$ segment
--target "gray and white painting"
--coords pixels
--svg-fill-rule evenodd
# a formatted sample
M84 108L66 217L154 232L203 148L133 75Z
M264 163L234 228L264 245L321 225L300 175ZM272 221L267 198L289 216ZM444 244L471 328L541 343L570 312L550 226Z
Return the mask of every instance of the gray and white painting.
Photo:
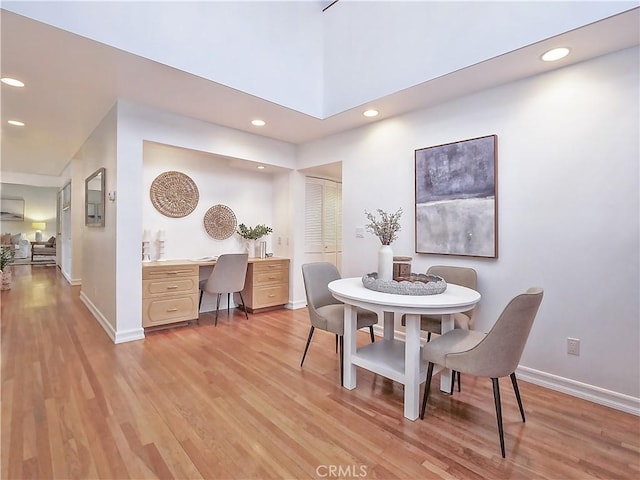
M489 257L497 257L496 221L496 161L495 156L497 139L495 135L416 150L415 154L416 208L416 252Z

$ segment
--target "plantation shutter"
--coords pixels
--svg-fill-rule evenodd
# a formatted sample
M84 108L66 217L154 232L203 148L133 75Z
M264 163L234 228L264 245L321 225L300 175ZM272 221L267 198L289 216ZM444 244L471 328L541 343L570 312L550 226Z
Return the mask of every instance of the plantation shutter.
M341 250L341 226L342 218L341 205L342 201L341 194L341 184L329 180L307 177L305 196L305 233L304 237L305 253L316 254L334 253Z
M323 251L322 230L322 206L323 186L317 179L307 178L305 198L305 235L304 237L305 253L320 253Z

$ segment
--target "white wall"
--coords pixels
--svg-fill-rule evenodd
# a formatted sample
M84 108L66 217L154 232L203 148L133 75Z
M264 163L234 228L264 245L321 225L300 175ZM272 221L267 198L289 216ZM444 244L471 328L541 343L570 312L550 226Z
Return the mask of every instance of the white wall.
M105 168L105 186L107 191L115 188L118 173L117 162L117 109L115 105L92 133L82 146L75 158L81 171L78 177L72 175L72 210L74 229L78 224L78 210L82 211L80 223L83 227L81 246L73 244L73 249L82 248L82 276L81 299L94 314L113 339L118 329L118 320L116 314L116 274L117 270L116 257L117 214L115 206L107 201L105 205L105 227L84 227L84 180L100 168Z
M35 231L32 227L32 222L46 222L46 229L42 231L43 242L47 240L52 236L56 236L56 198L58 187L41 187L26 185L18 185L10 183L1 183L0 190L2 197L11 198L24 199L24 222L14 221L2 221L0 227L0 231L4 233L11 233L13 234L22 233L24 238L30 241L35 241Z
M230 166L228 160L208 153L145 142L144 147L144 158L143 187L140 192L143 209L143 228L152 231L151 260L158 259L157 232L162 229L166 231L165 258L170 259L196 258L207 255L219 255L224 253L243 252L247 243L237 233L224 240L215 240L206 232L203 221L205 214L212 206L220 204L227 206L234 212L238 224L243 223L249 227L260 223L273 226L273 214L272 201L274 194L271 175L261 170L240 169ZM179 218L168 217L159 212L152 204L149 193L151 185L155 178L162 173L170 170L177 170L189 176L198 187L199 199L195 210L185 217ZM268 244L268 251L272 251L272 235L264 237Z
M524 1L508 2L466 1L348 1L342 0L326 11L323 18L325 67L324 95L325 117L366 103L370 101L554 36L637 6L637 2L589 1Z
M640 393L639 222L639 99L638 48L634 48L459 99L428 110L419 111L300 147L299 168L343 160L343 276L356 276L375 268L379 243L375 237L355 238L355 227L365 225L364 210L403 208L402 231L393 246L396 255L413 255L413 271L423 271L431 264L442 263L472 266L478 270L481 299L477 329L488 330L510 298L533 285L545 287L545 296L521 363L533 376L539 372L548 380L555 376L572 381L570 388L582 388L584 384L620 394L619 402L630 402L637 412ZM414 149L490 134L498 134L499 259L483 259L414 254ZM570 356L566 354L566 337L581 339L581 356Z
M64 224L65 229L62 233L63 238L62 242L66 242L65 253L70 257L63 260L60 266L63 274L68 281L73 285L80 285L82 281L83 257L83 237L85 225L85 205L84 201L85 195L85 179L89 174L85 175L84 166L82 162L79 158L74 158L66 166L61 176L63 180L63 187L66 182L71 182L71 203L70 210L65 212L63 217L70 225Z

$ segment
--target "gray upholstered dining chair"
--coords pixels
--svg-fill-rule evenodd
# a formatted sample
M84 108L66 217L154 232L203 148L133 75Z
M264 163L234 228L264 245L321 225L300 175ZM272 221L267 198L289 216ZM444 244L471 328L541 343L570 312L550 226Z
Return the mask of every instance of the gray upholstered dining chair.
M475 269L467 267L450 266L442 265L430 266L426 273L442 277L446 282L477 290L477 273ZM427 343L431 340L432 333L441 334L441 315L421 315L421 330L427 331ZM475 322L476 314L476 307L474 306L471 310L464 312L454 314L454 328L458 329L471 330ZM453 393L453 388L456 376L458 380L458 391L460 391L460 377L458 373L454 371L451 377L451 393ZM405 326L405 315L402 318L402 325Z
M201 280L199 283L200 292L199 309L201 305L204 292L217 296L215 320L215 324L217 327L220 299L223 293L227 293L227 312L229 313L230 294L235 293L239 293L246 319L248 319L247 311L241 291L243 290L246 276L248 261L248 254L244 253L240 254L226 254L220 255L216 261L214 268L208 279Z
M343 354L344 314L344 304L334 297L328 288L328 283L341 278L337 268L329 262L316 262L302 265L302 270L308 309L311 325L300 365L302 367L313 335L316 328L334 333L339 346L340 368L340 380L342 386L344 377ZM377 314L364 309L357 308L357 329L369 327L371 342L375 341L373 327L378 321Z
M515 373L543 296L543 289L532 288L512 299L505 308L488 334L470 330L457 329L447 332L423 347L423 357L428 363L426 383L423 398L420 418L424 419L433 371L435 363L462 373L492 379L494 398L502 457L505 457L504 437L499 386L499 378L510 376L523 422L525 422L525 416Z

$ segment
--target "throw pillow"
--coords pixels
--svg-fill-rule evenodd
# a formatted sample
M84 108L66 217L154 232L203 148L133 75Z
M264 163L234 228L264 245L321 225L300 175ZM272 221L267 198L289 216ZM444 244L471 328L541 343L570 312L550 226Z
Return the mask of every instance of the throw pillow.
M48 240L47 242L48 246L52 246L55 245L56 239L56 237L55 236L51 236Z
M9 233L5 233L7 234L2 234L0 243L3 245L9 245L11 242L11 234Z
M22 240L22 234L20 233L11 236L11 244L16 245Z

